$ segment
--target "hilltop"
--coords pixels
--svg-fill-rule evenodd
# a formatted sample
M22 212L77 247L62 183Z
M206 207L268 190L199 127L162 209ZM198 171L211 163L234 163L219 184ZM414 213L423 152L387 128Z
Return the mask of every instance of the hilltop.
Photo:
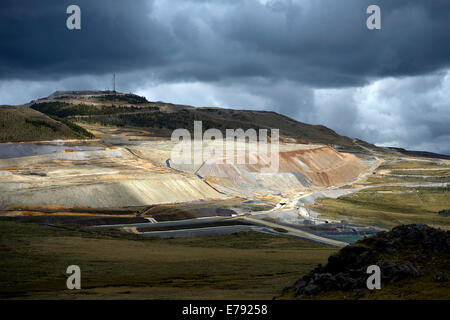
M166 138L170 137L173 130L179 128L186 128L193 131L193 121L202 121L204 130L211 128L216 128L220 130L241 128L245 130L250 128L259 129L279 128L281 140L288 142L317 143L331 145L337 149L353 152L364 152L360 145L374 149L378 147L359 140L357 144L353 139L338 134L334 131L322 125L312 125L300 122L275 112L267 111L238 110L213 107L196 107L167 103L159 101L151 102L145 98L134 94L109 91L58 91L47 97L33 101L26 105L47 115L55 116L80 123L97 124L108 126L144 128L151 131L153 135Z
M285 143L322 144L329 145L339 151L358 154L363 156L374 153L397 156L410 156L449 159L449 156L419 151L411 151L399 148L392 148L380 147L361 140L340 135L326 126L303 123L272 111L243 110L214 107L195 107L188 105L170 103L159 101L149 101L144 97L131 93L124 93L112 91L85 90L81 91L56 91L47 97L34 100L20 107L32 109L39 112L40 117L48 116L64 127L70 127L71 131L61 132L50 128L46 130L41 126L31 126L27 123L25 133L12 133L8 131L8 135L3 135L2 141L20 141L90 137L94 136L86 128L99 125L108 127L125 128L145 131L148 137L170 138L173 130L180 128L188 129L192 135L194 121L202 121L203 131L212 128L220 129L225 136L225 129L265 129L269 130L276 128L280 129L280 140ZM26 112L19 108L21 113L24 117Z

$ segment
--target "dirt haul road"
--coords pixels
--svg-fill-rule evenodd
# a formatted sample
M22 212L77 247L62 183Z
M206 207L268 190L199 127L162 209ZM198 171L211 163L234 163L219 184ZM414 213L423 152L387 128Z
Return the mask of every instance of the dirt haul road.
M328 238L322 237L297 229L283 225L280 225L276 223L263 220L257 219L247 216L243 219L256 224L260 224L265 225L276 230L281 228L281 229L285 230L287 235L291 235L299 237L308 240L320 243L338 247L345 247L348 243Z

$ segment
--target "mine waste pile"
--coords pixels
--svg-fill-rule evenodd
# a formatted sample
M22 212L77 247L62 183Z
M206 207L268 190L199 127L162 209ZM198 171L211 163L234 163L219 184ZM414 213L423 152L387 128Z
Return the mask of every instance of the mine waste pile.
M416 224L397 226L388 232L381 232L374 236L359 241L342 249L337 253L329 257L328 262L325 266L320 265L291 286L284 289L281 299L308 299L312 298L333 299L424 299L428 298L437 299L450 299L450 287L448 279L450 272L450 232L432 228L426 225ZM366 280L371 275L366 273L367 267L371 265L379 265L381 272L381 289L367 290Z

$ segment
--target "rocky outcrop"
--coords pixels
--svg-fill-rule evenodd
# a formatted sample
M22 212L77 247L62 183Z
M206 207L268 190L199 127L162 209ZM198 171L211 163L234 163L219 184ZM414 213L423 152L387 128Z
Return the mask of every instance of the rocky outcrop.
M422 224L413 224L396 227L388 232L382 232L372 237L361 240L340 250L337 254L330 256L325 266L320 265L299 280L292 286L284 289L285 293L290 291L297 298L319 297L325 293L335 291L341 292L345 295L357 298L363 297L368 290L366 283L368 277L367 266L374 265L380 266L382 287L407 279L422 278L431 268L443 269L434 275L434 282L447 282L447 276L443 270L450 268L450 232L432 228Z
M446 210L442 210L438 212L438 214L444 216L448 216L446 217L450 216L450 209L444 209Z

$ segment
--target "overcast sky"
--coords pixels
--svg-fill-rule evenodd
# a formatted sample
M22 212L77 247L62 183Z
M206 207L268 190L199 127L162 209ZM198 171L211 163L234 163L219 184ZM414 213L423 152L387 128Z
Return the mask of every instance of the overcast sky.
M303 122L326 125L341 134L378 144L450 154L450 0L214 0L94 0L29 0L0 0L0 104L21 104L59 90L111 89L111 73L117 72L117 90L145 95L148 99L201 106L215 106L245 109L264 109L279 112ZM373 3L379 5L382 13L381 30L368 30L366 26L366 8ZM81 7L81 30L67 30L66 25L66 7L75 3Z

